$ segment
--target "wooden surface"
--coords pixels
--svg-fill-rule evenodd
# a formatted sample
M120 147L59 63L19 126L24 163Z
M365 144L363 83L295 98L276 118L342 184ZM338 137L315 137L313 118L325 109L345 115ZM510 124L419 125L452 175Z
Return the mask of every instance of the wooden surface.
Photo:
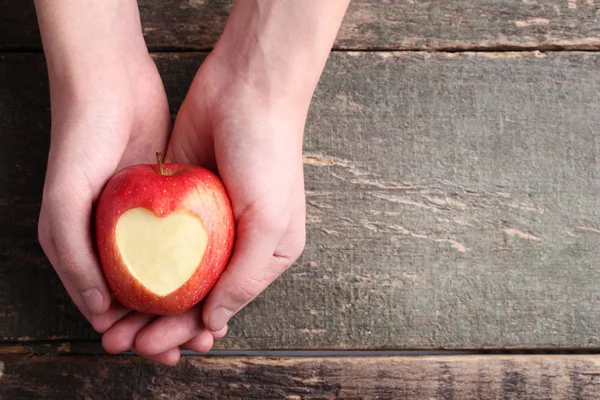
M597 347L599 343L600 217L600 141L596 133L600 122L600 56L595 53L434 54L426 53L333 53L311 107L305 142L305 163L308 206L308 244L302 259L279 281L235 319L222 348L484 348ZM2 138L0 193L2 216L3 261L0 284L0 336L9 340L62 338L81 339L95 337L73 308L36 243L35 228L48 140L48 110L42 55L7 55L0 57L0 115ZM160 54L156 56L175 110L203 54Z
M389 1L353 0L340 31L335 47L339 49L424 50L444 49L449 50L504 48L553 49L559 48L578 49L600 49L599 0L461 0ZM144 33L150 47L156 50L179 49L207 49L213 46L224 26L232 0L170 0L166 1L140 0L141 17L144 24ZM8 0L0 3L0 48L13 50L41 48L32 1Z
M0 355L0 398L25 400L42 398L59 400L78 399L110 400L119 399L284 399L429 399L462 400L511 399L528 400L565 399L596 399L600 388L600 356L481 356L441 357L301 358L185 357L177 368L160 367L133 357L98 357L94 359L72 356L48 356Z
M98 338L75 309L37 244L36 225L48 147L50 119L46 71L32 2L11 0L0 3L0 276L0 399L151 399L155 398L416 399L596 399L599 392L599 355L485 355L482 349L553 352L557 349L596 352L600 347L600 135L600 0L525 0L383 1L353 0L311 107L305 138L308 243L302 259L230 324L229 335L216 346L234 352L235 357L187 357L175 368L160 367L131 356L112 357L99 351ZM222 29L232 1L200 0L139 0L144 34L164 79L174 116L195 72ZM290 350L312 350L316 356L327 350L355 350L410 349L473 349L481 355L360 357L355 353L324 357L290 357ZM245 355L235 349L270 350L274 358Z

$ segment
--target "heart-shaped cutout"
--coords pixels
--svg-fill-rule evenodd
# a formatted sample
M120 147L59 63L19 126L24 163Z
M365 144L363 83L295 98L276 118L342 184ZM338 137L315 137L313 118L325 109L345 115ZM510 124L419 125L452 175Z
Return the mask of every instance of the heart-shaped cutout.
M126 266L135 278L150 291L160 296L165 296L176 290L188 281L193 275L200 263L206 250L208 237L207 232L200 218L190 212L183 210L178 210L163 218L158 217L150 211L142 207L138 207L127 211L120 216L116 226L116 239L118 247Z

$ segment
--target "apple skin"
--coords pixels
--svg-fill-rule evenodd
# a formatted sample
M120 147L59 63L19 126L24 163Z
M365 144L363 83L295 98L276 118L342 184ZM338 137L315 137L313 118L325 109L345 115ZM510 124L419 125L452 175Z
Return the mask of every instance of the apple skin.
M188 310L202 300L214 285L226 266L232 253L235 237L235 222L230 201L224 186L218 177L211 172L201 167L171 163L164 163L162 175L158 165L154 164L130 166L116 173L107 183L98 199L95 216L96 236L100 261L109 286L117 298L124 306L143 313L159 315L176 315ZM203 258L191 278L176 290L164 296L157 295L146 288L131 274L120 253L116 239L116 225L121 215L128 210L142 206L159 217L164 217L177 210L186 210L200 217L207 232L208 240Z

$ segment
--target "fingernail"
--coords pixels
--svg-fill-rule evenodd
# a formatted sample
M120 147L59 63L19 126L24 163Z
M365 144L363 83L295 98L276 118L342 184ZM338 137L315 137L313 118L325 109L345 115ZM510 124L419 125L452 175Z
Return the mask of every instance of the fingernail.
M92 315L100 315L103 311L103 298L102 294L98 290L94 288L81 293L81 295L88 310Z
M234 312L228 309L222 307L214 310L211 314L209 318L210 329L213 331L218 331L224 328L224 327L232 316L233 316Z

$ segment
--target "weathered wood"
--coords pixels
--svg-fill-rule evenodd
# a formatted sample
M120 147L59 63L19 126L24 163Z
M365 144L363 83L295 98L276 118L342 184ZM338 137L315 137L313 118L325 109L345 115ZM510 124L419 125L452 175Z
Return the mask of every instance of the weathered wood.
M396 1L353 0L339 34L335 47L341 49L385 49L392 50L415 49L472 49L525 48L554 49L559 48L582 49L600 48L600 11L597 0L514 0ZM150 47L156 50L164 50L172 48L207 49L212 47L223 29L232 0L171 0L167 1L139 0L145 36ZM41 48L32 2L13 0L0 4L0 49Z
M134 357L34 357L0 355L0 399L96 399L285 399L436 399L455 400L518 399L522 400L563 399L597 399L600 388L600 356L482 356L338 358L237 358L185 357L175 368L161 367Z
M308 245L297 265L234 320L221 348L413 348L598 347L600 261L600 141L596 132L600 122L600 53L431 54L427 53L363 53L333 54L317 91L309 117L305 142L308 212ZM0 156L0 258L0 339L96 338L72 307L37 245L35 227L47 148L49 119L42 55L6 55L0 57L0 133L3 145ZM175 111L203 55L156 55Z

